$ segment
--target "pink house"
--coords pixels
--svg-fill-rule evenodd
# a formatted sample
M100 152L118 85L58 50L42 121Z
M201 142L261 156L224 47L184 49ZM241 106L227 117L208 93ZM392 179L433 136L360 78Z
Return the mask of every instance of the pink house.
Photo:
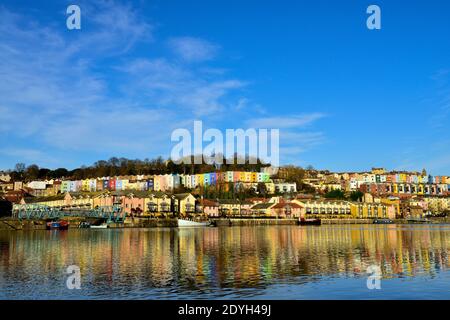
M204 199L200 201L203 209L203 213L207 215L209 217L218 217L219 215L219 204L216 202L210 200Z
M139 195L134 193L130 193L123 197L122 204L124 211L128 214L132 214L136 216L142 215L145 211L145 197Z
M300 218L301 216L302 208L299 204L292 202L281 202L271 207L272 215L275 216L285 218Z

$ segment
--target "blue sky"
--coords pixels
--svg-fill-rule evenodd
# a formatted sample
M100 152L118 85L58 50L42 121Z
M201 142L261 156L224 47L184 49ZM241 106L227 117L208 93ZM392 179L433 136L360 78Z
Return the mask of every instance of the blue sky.
M339 171L368 169L374 165L393 169L427 169L435 174L450 174L450 3L446 1L256 1L77 1L6 1L0 3L0 169L12 168L17 161L51 168L64 167L72 168L112 156L136 158L168 157L174 144L170 140L171 131L177 128L193 128L193 120L203 120L205 126L222 129L255 127L280 128L281 162ZM66 29L66 8L70 3L81 6L82 30ZM371 3L381 6L382 30L368 30L366 9Z

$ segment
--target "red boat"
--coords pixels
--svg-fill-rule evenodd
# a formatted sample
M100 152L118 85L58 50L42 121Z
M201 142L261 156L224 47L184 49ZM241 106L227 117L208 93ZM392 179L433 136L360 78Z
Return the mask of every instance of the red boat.
M69 222L64 220L58 220L60 221L55 221L47 222L46 229L49 230L67 230L69 227Z
M321 225L321 219L309 219L301 218L298 223L301 225Z

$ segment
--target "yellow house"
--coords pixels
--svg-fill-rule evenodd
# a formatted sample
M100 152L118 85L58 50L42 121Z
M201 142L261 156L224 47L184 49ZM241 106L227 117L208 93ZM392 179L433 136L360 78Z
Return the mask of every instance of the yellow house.
M258 173L256 172L252 172L251 175L251 182L255 183L258 182Z
M82 180L82 186L81 190L84 192L89 192L90 190L90 179L86 179Z
M222 215L226 216L233 215L240 215L240 210L241 208L240 203L238 200L230 199L220 199L218 200L219 206L219 214Z
M95 206L93 206L94 201L94 197L88 194L77 193L73 193L67 192L64 197L65 201L65 205L70 207L77 208L91 209Z
M203 186L204 184L204 174L196 174L196 178L197 182L198 185Z
M195 213L196 205L196 200L194 196L192 194L188 193L185 193L181 194L176 194L173 196L174 206L174 212L175 212L183 216L189 215Z
M401 216L400 203L400 199L394 198L382 198L380 201L381 203L386 205L388 206L392 206L394 207L395 217Z
M353 217L367 219L381 218L385 218L394 219L395 217L395 207L392 205L388 205L381 203L352 203L351 209Z
M61 194L53 196L28 199L22 199L20 204L33 204L46 206L51 207L66 207L81 208L88 209L93 208L93 195L79 192L77 193L72 193L66 192L65 194Z
M148 214L167 213L171 211L172 205L172 201L171 197L164 193L160 192L151 192L144 200L144 214Z

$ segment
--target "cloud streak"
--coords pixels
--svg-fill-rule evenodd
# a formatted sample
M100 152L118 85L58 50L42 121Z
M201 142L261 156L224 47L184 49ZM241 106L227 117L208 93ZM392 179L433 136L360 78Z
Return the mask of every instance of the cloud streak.
M211 60L218 54L219 46L211 43L205 40L198 38L188 37L169 38L168 45L178 57L187 62L197 62Z
M326 115L322 113L309 113L311 114L289 115L285 116L265 117L248 120L247 123L250 127L261 128L298 128L307 126L325 117Z
M300 142L310 147L323 142L322 133L303 130L325 116L319 113L278 117L269 114L264 118L248 118L261 113L262 107L243 92L250 82L232 75L232 71L208 64L220 54L220 46L198 37L171 37L167 39L157 39L154 34L155 27L144 19L133 7L114 1L96 1L83 4L82 13L90 18L82 21L82 32L70 32L63 28L41 22L34 17L13 12L0 6L0 134L8 140L2 140L0 167L10 168L18 161L34 162L43 161L38 165L62 166L66 163L86 164L87 159L116 155L134 157L169 156L171 146L170 137L172 130L179 128L191 128L194 120L203 120L210 126L238 128L244 124L253 127L274 127L286 129L282 134L290 151ZM158 55L148 54L148 44L169 50Z

